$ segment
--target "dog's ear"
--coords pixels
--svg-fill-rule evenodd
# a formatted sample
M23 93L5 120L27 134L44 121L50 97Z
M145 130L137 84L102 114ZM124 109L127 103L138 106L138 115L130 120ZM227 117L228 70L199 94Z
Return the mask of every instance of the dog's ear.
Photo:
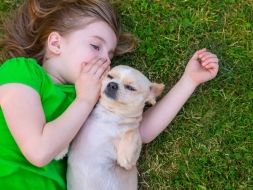
M147 100L150 104L154 105L156 102L156 97L157 97L163 92L164 88L164 84L152 83L150 87L150 93L148 97L148 100Z

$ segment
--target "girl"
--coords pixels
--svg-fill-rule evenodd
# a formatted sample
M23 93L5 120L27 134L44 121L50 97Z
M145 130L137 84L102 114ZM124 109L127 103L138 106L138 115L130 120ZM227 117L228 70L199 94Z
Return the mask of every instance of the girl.
M98 99L102 80L110 68L111 59L116 55L120 55L132 51L136 43L135 37L122 32L121 24L119 19L107 1L100 0L26 0L12 20L5 21L2 28L4 32L1 43L3 58L7 60L0 68L0 131L1 135L0 142L0 184L3 189L66 189L65 175L66 171L66 159L55 161L54 157L70 143L88 116ZM218 70L218 59L215 55L203 49L196 52L190 60L182 77L172 90L159 102L153 107L144 113L143 121L140 126L140 132L144 143L152 141L168 125L191 94L198 85L215 77Z

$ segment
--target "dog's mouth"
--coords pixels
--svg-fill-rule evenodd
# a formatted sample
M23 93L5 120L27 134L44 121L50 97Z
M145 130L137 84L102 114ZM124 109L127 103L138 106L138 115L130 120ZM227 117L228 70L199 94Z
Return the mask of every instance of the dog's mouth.
M110 82L110 84L109 82L103 92L108 98L115 100L117 100L117 96L118 88L119 88L117 83L113 82Z

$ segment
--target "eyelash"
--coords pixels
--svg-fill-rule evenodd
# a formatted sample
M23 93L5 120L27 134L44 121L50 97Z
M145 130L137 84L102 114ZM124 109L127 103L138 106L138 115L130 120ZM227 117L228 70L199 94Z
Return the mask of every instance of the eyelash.
M132 91L136 91L136 89L128 85L125 85L125 88L128 90Z
M91 44L92 48L96 50L99 50L99 47L97 45Z
M112 76L108 74L107 76L109 79L113 79L113 77Z

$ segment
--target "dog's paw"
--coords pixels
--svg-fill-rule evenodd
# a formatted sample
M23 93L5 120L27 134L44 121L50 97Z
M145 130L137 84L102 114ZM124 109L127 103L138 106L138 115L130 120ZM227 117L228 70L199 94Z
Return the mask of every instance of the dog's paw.
M127 170L129 170L134 166L135 166L139 156L137 155L138 151L137 147L130 147L127 149L123 149L119 150L118 154L117 161L119 165Z
M127 155L119 155L117 159L117 161L119 165L127 170L130 170L135 164L136 166L136 162L135 160L130 158L131 157L127 157Z
M118 148L117 157L117 161L119 165L127 170L129 170L134 166L135 166L140 154L141 148L141 139L138 130L130 130L126 132L121 140L119 145Z

